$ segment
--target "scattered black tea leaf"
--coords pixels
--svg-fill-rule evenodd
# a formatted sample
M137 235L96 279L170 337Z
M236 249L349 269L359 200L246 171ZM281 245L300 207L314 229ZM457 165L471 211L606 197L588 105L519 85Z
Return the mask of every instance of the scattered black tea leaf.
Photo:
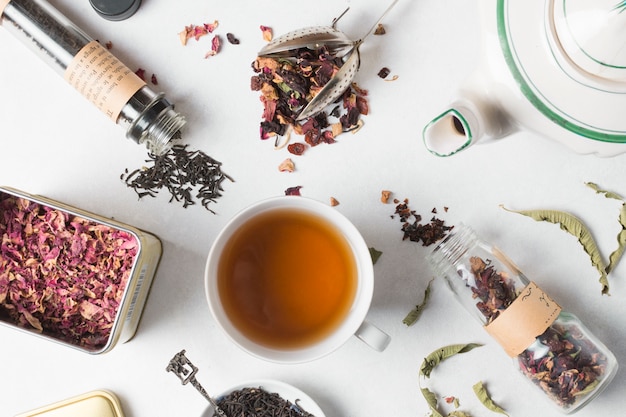
M201 151L187 149L187 145L175 145L166 154L159 156L150 153L147 162L152 162L151 166L141 168L128 173L127 169L121 177L128 187L136 192L140 199L147 196L155 197L161 189L166 188L171 195L170 202L175 201L182 202L184 208L195 204L197 199L209 212L214 213L209 207L210 203L214 203L223 194L222 182L226 180L235 181L221 170L221 163Z

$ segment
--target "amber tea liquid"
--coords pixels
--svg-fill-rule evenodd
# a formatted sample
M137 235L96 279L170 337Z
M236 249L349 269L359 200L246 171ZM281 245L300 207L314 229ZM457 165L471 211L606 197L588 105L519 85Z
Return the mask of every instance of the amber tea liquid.
M218 266L218 290L225 312L233 324L248 338L257 343L271 348L286 349L300 348L322 340L339 326L350 310L355 297L358 281L357 265L349 243L339 230L326 220L306 211L286 208L272 210L254 217L239 227L226 244Z

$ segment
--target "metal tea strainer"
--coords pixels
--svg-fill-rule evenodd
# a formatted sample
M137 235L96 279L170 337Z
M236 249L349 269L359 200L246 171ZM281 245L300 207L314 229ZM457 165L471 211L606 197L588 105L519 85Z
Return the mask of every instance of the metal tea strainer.
M342 59L343 64L335 75L304 108L298 115L297 120L302 120L314 115L321 111L327 106L341 96L351 83L360 67L360 58L359 47L363 42L376 28L387 14L396 4L400 0L393 0L379 19L363 37L355 41L351 40L342 32L335 28L339 20L349 9L345 10L339 17L335 18L329 27L325 26L309 27L296 30L275 38L259 51L258 56L269 58L293 58L296 50L303 48L316 49L325 46L332 55Z

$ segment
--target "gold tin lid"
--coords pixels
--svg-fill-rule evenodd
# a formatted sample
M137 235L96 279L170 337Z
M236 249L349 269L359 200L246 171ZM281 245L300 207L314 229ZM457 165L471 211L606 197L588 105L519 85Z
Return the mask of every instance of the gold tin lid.
M123 415L120 403L116 396L112 392L101 390L97 390L53 404L22 414L17 415L14 417L35 417L37 416L46 417L123 417Z

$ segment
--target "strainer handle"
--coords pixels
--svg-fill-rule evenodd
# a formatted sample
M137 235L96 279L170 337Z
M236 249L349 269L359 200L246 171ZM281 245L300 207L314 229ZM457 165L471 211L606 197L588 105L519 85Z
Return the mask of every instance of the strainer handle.
M375 31L376 28L382 21L391 10L398 2L400 0L393 0L392 2L387 8L377 21L375 22L371 28L357 43L358 44L362 43L371 33Z

